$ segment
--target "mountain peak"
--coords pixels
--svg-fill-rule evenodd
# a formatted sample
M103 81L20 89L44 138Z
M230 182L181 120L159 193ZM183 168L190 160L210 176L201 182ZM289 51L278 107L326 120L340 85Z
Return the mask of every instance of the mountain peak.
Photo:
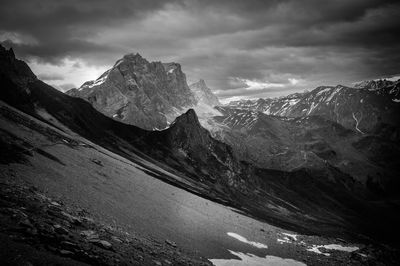
M125 59L131 60L140 59L144 58L138 53L129 53L125 55L122 57Z
M6 48L0 44L0 55L2 58L6 58L15 59L15 55L13 49L11 48L10 47L7 51L7 48Z
M198 101L210 106L217 106L221 105L218 99L213 93L209 87L205 83L204 79L200 79L199 81L194 83L189 86L195 95Z
M85 82L73 96L82 98L88 101L98 110L104 114L116 120L150 130L164 128L180 113L195 105L197 102L193 93L188 86L185 74L182 72L180 64L176 63L149 62L138 53L131 53L125 55L116 62L113 67L105 72L97 80Z
M198 84L202 86L207 87L204 79L200 79L198 82Z
M135 65L137 64L142 65L147 63L149 62L138 53L129 53L127 54L126 54L119 60L115 63L114 67L119 65L120 63L124 62L128 63L131 62L135 64Z
M192 126L201 127L198 117L194 109L190 109L180 116L175 119L174 125L181 125L185 127Z
M13 79L14 82L21 84L26 84L26 82L31 81L36 79L36 77L28 66L24 61L16 59L13 49L11 48L7 50L5 47L0 44L0 73L7 73L7 77L8 76Z

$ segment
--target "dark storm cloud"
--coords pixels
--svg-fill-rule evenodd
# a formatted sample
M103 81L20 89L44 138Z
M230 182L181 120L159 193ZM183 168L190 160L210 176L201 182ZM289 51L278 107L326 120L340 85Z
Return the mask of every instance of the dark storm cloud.
M136 20L144 17L149 12L153 11L162 7L166 2L158 0L133 1L123 0L119 1L103 0L70 1L34 0L27 1L23 0L2 1L2 7L0 10L0 31L7 32L15 32L23 36L29 36L32 41L27 43L12 43L23 56L34 56L42 60L56 63L56 61L64 57L69 56L79 55L87 53L106 53L113 50L113 44L105 45L99 45L86 39L87 37L101 33L101 28L107 26L117 26L128 20Z
M17 54L24 58L36 58L40 61L61 64L65 58L79 59L83 63L91 65L111 65L126 52L138 52L150 60L175 61L180 62L190 81L202 78L223 97L238 95L263 95L290 92L323 84L349 83L359 80L396 74L400 73L400 26L397 18L400 13L400 4L396 1L368 0L335 0L331 1L309 0L285 0L281 1L251 0L236 1L224 0L113 1L109 0L88 1L29 1L3 1L0 13L0 36L10 46L14 46ZM275 88L270 87L263 90L250 90L241 84L233 82L235 78L268 84L281 84Z

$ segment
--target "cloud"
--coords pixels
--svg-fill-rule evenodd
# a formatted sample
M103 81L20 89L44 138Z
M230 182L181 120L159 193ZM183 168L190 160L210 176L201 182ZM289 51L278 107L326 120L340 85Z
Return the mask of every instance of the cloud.
M44 74L39 74L37 75L39 79L43 80L44 81L51 81L60 80L64 80L64 76L60 74L56 73L42 73Z
M50 85L59 90L63 92L65 92L73 88L76 88L76 85L71 83L67 83L61 84L59 85L50 83L49 85Z
M211 88L218 92L219 97L231 97L235 96L252 97L281 95L322 85L349 84L356 81L398 74L400 67L400 26L397 18L400 11L399 1L365 0L332 0L328 1L310 0L248 0L244 1L222 0L134 0L113 1L109 0L62 1L40 0L5 0L0 11L0 42L13 47L17 55L33 64L37 73L53 73L49 66L64 70L64 82L80 85L87 79L94 79L124 54L137 51L149 60L166 62L173 61L181 63L190 83L203 77ZM66 64L67 60L76 64Z

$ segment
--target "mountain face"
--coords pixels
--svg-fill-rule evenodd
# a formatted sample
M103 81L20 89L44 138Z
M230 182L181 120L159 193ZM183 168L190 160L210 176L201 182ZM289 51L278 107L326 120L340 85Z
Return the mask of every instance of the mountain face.
M340 166L340 162L351 166L355 162L368 157L369 163L375 159L382 167L395 165L398 151L389 138L383 146L379 135L365 136L322 117L314 116L293 118L275 117L249 110L221 107L217 108L220 115L210 119L217 130L209 132L200 123L195 111L190 110L175 119L167 129L159 131L149 131L117 121L99 112L86 100L70 96L60 92L36 78L25 63L16 59L10 51L5 50L0 52L0 82L1 86L0 100L25 113L25 117L2 105L0 109L0 118L26 127L28 141L30 132L42 132L46 140L56 146L72 146L71 150L99 149L103 154L105 149L114 153L111 157L128 161L128 165L118 162L125 169L132 163L139 166L141 170L154 177L201 196L232 206L248 215L259 218L272 224L304 232L356 238L361 234L378 239L397 241L398 219L396 215L397 205L379 201L371 201L367 190L350 172ZM8 150L17 153L22 149L21 157L30 151L30 146L17 138ZM109 171L110 176L95 177L96 181L114 188L114 179L119 179L121 173ZM65 133L70 133L68 138L56 134L37 125L36 120ZM0 146L14 137L11 133L0 131ZM261 164L265 158L252 157L263 150L273 159ZM76 165L70 164L65 166L67 179ZM113 166L93 161L102 170ZM254 153L240 154L239 145ZM383 126L384 132L393 132L391 125ZM371 180L370 185L379 189L379 183ZM345 162L350 153L356 160ZM54 154L43 153L54 161ZM381 151L391 146L390 154ZM105 84L112 72L106 72ZM84 146L79 143L82 139L88 140ZM365 153L365 157L359 157L361 153ZM94 148L91 143L96 144L98 148ZM58 171L65 169L57 166Z
M230 102L228 106L234 108L244 109L261 112L268 115L272 115L288 117L301 117L314 115L318 115L330 120L338 123L345 127L356 131L361 134L370 133L379 129L383 124L387 124L397 126L400 120L399 87L399 81L395 82L369 82L356 88L352 88L339 85L335 87L327 86L319 87L310 92L293 94L288 96L271 99L264 99ZM396 134L393 138L399 138Z
M267 115L259 112L222 106L217 108L222 115L213 117L203 124L211 133L213 137L231 146L236 157L259 167L291 172L303 168L313 170L324 171L326 176L330 176L333 168L339 169L356 180L372 193L379 191L385 195L396 194L393 188L398 187L397 174L400 170L399 166L400 147L399 143L389 137L395 130L390 127L375 134L362 135L335 122L320 116L309 116L292 118ZM386 130L386 136L381 134Z
M186 81L186 77L178 63L149 62L138 54L128 54L116 62L114 66L101 75L97 80L85 82L79 89L74 89L67 92L68 95L82 98L88 101L99 111L107 116L124 123L138 126L142 128L152 130L165 128L177 116L187 110L187 108L195 105L197 101L188 86Z
M245 100L232 102L225 106L215 108L222 114L209 119L204 125L212 134L216 138L231 146L236 156L241 159L261 167L286 171L292 171L300 167L311 169L318 169L330 176L328 169L334 167L349 175L362 184L371 192L386 196L397 194L393 188L400 186L397 177L400 163L398 159L400 155L400 126L399 81L394 82L385 80L379 81L369 81L358 84L353 88L341 86L332 87L328 86L319 87L310 92L292 94L284 97L269 99Z
M208 87L203 79L198 80L200 81L194 83L189 86L193 93L194 93L196 100L200 103L210 106L217 106L221 105L221 104L218 99L212 92L210 88Z
M37 79L26 63L20 60L16 59L12 47L8 50L4 48L4 47L0 45L0 74L5 77L9 79L23 87L26 87L26 84Z

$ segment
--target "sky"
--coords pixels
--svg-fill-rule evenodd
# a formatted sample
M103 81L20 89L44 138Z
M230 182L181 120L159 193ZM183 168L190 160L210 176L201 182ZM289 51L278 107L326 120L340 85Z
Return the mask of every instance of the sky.
M39 78L63 91L80 86L86 81L97 78L126 53L138 53L150 61L175 62L180 63L189 83L203 79L222 101L265 97L275 97L312 89L321 85L350 85L357 81L395 76L400 73L400 1L370 0L245 0L241 1L229 0L85 0L81 1L33 0L1 0L0 19L0 43L7 47L13 47L17 56L27 62Z

